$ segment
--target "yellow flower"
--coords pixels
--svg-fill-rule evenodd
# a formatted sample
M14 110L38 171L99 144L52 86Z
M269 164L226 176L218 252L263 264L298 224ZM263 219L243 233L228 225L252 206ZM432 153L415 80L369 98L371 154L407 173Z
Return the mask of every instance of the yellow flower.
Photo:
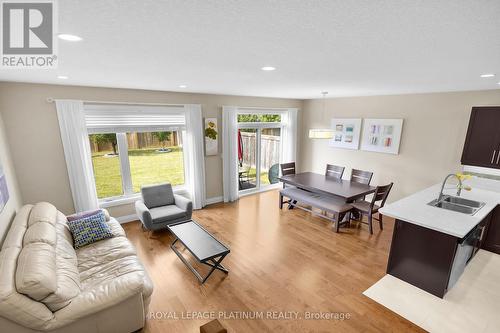
M456 176L462 181L466 180L471 179L471 175L459 173L456 173Z

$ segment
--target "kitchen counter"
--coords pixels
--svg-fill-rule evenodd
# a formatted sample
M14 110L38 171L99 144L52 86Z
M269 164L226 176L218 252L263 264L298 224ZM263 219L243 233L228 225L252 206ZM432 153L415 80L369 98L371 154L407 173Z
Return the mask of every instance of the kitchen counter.
M387 216L460 238L464 237L490 213L496 206L500 204L500 181L489 180L475 177L464 182L464 184L472 187L471 191L462 190L461 197L482 202L486 202L484 206L472 216L465 214L431 206L427 203L437 198L441 187L442 183L435 185L390 204L388 204L379 210L383 215ZM456 188L451 184L447 184L443 193L446 195L451 195L456 196Z

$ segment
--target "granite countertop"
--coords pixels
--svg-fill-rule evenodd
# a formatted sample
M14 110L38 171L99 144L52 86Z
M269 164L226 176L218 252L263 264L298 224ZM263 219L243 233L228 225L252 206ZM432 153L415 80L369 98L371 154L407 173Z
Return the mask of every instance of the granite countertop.
M472 216L465 214L435 207L428 205L429 202L437 198L440 190L441 184L437 184L393 203L387 205L379 210L382 214L388 216L444 233L460 238L464 237L493 210L496 206L500 204L500 181L490 180L475 177L463 183L472 187L471 191L462 190L461 197L482 202L486 202L484 206ZM450 184L445 187L444 194L456 196L456 189L452 189L453 185Z

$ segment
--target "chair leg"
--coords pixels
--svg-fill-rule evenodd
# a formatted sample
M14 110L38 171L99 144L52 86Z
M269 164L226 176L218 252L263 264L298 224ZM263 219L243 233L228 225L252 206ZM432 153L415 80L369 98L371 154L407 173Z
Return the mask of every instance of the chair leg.
M381 213L377 213L379 214L379 222L380 230L383 230L383 215Z
M280 193L279 200L279 208L282 209L283 207L283 197Z
M368 221L370 234L373 234L373 227L372 222L373 218L372 213L369 213L368 216Z
M334 214L335 224L335 232L338 233L339 231L340 223L339 218L340 220L340 214L336 213Z

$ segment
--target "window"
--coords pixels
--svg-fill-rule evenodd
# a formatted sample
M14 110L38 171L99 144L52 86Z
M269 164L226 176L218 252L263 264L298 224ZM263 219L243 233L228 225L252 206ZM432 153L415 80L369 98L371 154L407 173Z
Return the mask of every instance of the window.
M111 198L140 192L141 186L168 182L175 186L184 185L184 160L182 143L181 139L182 133L178 131L157 131L153 132L105 133L90 134L89 138L91 145L92 161L97 192L99 199Z
M98 198L115 197L123 194L122 180L120 166L120 162L118 156L116 133L107 133L105 134L93 134L89 135L91 146L93 168Z
M279 114L238 114L238 121L239 123L250 122L275 122L280 123L281 121L281 115Z
M90 144L95 182L98 198L106 201L129 196L139 193L142 186L167 182L174 186L182 186L185 182L184 153L182 141L185 124L184 110L175 107L169 108L141 106L91 105L85 107L85 118Z
M180 133L176 131L162 131L164 132L131 133L127 133L128 150L128 154L130 166L131 179L134 193L140 192L141 185L156 184L166 182L171 183L173 186L184 185L184 164L183 151L180 139L181 137Z

